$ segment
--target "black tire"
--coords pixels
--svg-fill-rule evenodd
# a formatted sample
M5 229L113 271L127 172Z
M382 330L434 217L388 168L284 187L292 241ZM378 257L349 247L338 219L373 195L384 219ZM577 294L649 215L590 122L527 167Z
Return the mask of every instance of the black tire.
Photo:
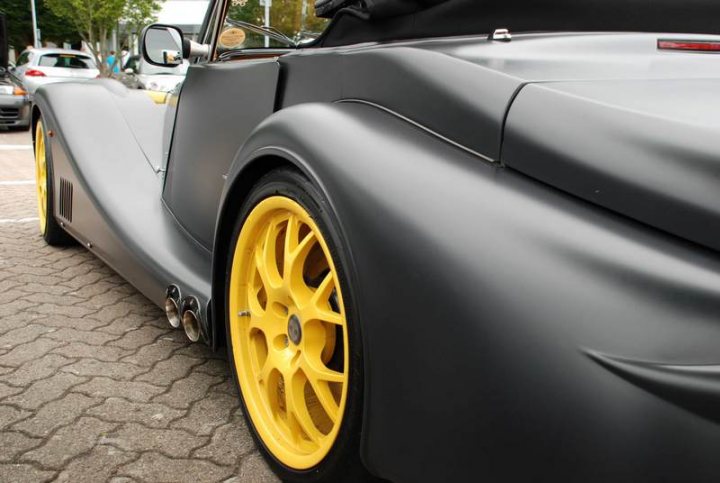
M46 176L46 221L44 229L41 234L47 244L53 246L65 246L73 244L74 240L60 225L54 217L54 197L53 174L53 168L51 150L47 149L48 141L47 130L43 129L44 144L45 148ZM36 148L36 141L34 138L33 143L34 153ZM40 117L37 122L43 122Z
M352 482L375 481L361 463L359 449L363 401L363 380L362 345L355 309L352 288L349 283L342 241L336 229L332 213L325 197L306 177L291 169L279 169L268 174L258 181L243 204L234 226L230 252L227 257L225 284L226 304L226 320L230 322L228 306L230 279L234 248L245 220L254 207L265 198L278 195L288 197L301 205L311 216L319 228L328 245L339 276L345 305L350 350L349 379L347 403L338 435L332 448L325 458L313 468L300 471L287 467L270 452L259 435L249 415L236 370L231 336L228 322L226 328L228 355L232 372L240 397L247 424L259 449L272 469L285 482Z

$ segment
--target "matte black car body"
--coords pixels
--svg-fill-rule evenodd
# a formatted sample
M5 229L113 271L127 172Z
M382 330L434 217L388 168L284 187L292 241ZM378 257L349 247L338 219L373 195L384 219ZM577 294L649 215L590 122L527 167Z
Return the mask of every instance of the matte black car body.
M223 344L224 270L231 227L246 193L265 172L288 165L306 174L327 196L344 239L362 327L366 381L362 457L370 472L392 481L630 481L717 481L720 476L720 324L719 143L720 56L657 50L658 38L720 41L681 21L681 33L558 33L515 35L510 42L492 41L483 29L469 36L346 45L333 31L365 41L379 24L402 23L403 16L377 19L340 14L318 44L263 61L199 63L191 66L175 107L164 108L112 81L49 86L38 91L36 112L56 134L50 145L55 178L74 184L71 219L55 213L73 235L159 305L169 284L201 301L203 335L214 348ZM607 30L625 29L626 19Z

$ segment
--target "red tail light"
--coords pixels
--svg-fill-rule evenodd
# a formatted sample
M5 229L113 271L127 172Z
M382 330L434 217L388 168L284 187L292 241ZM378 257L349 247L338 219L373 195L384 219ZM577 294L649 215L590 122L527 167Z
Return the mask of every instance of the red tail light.
M705 41L697 40L699 41L685 40L664 40L662 39L657 42L658 49L663 50L673 50L699 52L720 52L720 41Z
M26 76L35 77L41 77L45 76L45 72L44 74L42 71L34 69L28 69L25 73Z

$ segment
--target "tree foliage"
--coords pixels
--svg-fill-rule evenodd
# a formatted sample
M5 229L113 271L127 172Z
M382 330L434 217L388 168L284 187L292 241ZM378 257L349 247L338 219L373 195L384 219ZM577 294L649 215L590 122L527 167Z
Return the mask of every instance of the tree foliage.
M114 66L108 66L107 61L110 50L117 50L118 46L109 46L108 40L113 30L118 29L121 19L140 26L151 22L160 7L160 3L156 0L45 0L48 7L58 16L70 22L96 58L98 65L103 75L110 75ZM120 55L116 55L116 63Z
M306 33L320 33L324 28L327 20L315 17L314 0L273 0L270 12L270 25L289 37L298 39ZM234 0L231 4L228 15L229 18L263 26L265 9L259 0Z
M15 48L17 54L28 45L32 45L33 41L31 9L29 0L1 0L0 5L0 11L6 14L7 18L9 45ZM80 41L80 37L73 25L68 21L55 15L41 0L36 0L36 9L38 24L43 42L51 42L61 46L64 42L75 44Z

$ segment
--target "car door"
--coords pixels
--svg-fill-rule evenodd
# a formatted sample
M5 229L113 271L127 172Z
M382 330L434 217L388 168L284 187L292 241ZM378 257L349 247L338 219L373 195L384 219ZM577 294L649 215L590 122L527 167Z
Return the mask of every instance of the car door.
M221 6L217 12L217 28L211 43L213 51L209 61L191 65L181 90L178 102L175 126L170 147L163 197L166 205L189 234L208 250L212 249L216 217L225 176L239 148L258 124L273 113L280 69L277 57L286 51L277 44L240 31L224 16L230 6Z

